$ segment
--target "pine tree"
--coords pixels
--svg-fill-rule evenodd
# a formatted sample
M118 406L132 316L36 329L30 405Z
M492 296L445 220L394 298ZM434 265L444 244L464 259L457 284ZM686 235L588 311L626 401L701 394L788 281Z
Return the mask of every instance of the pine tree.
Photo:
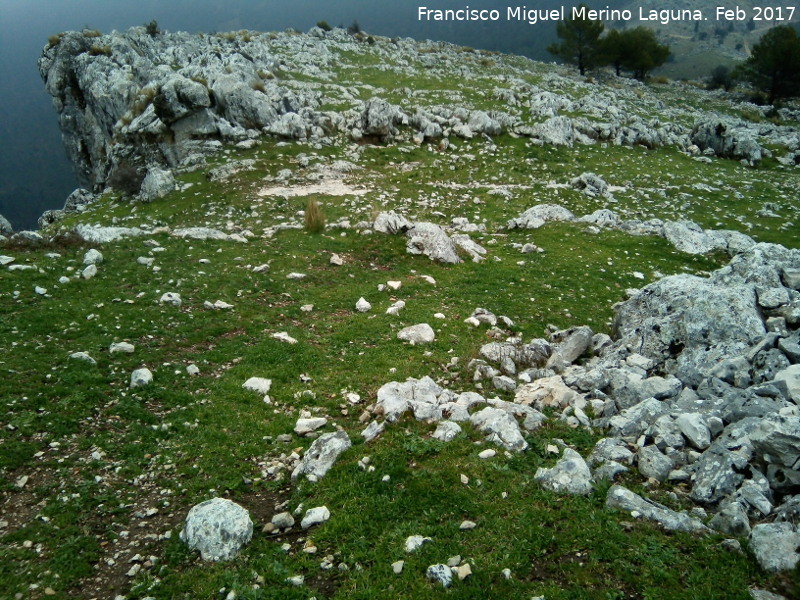
M581 75L585 75L586 71L591 69L600 64L600 56L599 39L604 29L604 24L599 20L570 18L557 22L556 31L562 42L550 45L547 49L550 53L568 62L577 66ZM584 3L579 7L586 8Z
M736 71L736 77L749 82L757 89L767 95L769 104L774 104L776 100L800 95L800 38L794 28L788 25L771 28L752 49L752 54Z

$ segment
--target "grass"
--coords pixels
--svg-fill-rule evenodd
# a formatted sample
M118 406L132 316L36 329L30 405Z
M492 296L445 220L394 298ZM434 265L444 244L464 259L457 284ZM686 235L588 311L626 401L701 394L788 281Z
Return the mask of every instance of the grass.
M287 144L267 139L251 150L228 148L201 170L180 175L181 190L147 206L128 203L113 194L57 224L66 231L81 222L145 227L149 235L100 246L105 258L95 279L78 278L87 244L3 247L30 271L0 271L0 427L0 486L6 523L0 531L0 586L6 596L43 597L47 587L59 597L198 598L377 598L549 598L746 599L751 585L791 594L800 581L796 572L777 578L759 571L750 557L723 550L720 537L671 534L603 508L607 483L583 499L543 491L532 479L537 468L555 463L545 446L559 438L585 456L603 432L568 428L554 416L538 432L528 435L529 451L478 460L487 443L470 425L448 445L430 439L434 426L405 418L367 445L359 418L385 382L429 375L451 390L476 390L468 364L487 340L486 331L463 323L477 306L511 318L523 339L543 336L547 326L590 325L594 331L610 333L614 305L627 291L673 273L705 274L728 261L721 255L693 257L677 252L666 240L558 222L534 231L504 230L505 223L536 203L558 202L580 215L608 207L628 218L693 219L704 227L741 229L758 239L797 247L798 225L792 224L798 175L769 161L754 170L724 159L702 164L672 148L538 147L523 138L500 136L492 142L454 139L451 150L401 141L385 146ZM338 220L369 221L382 209L444 224L464 215L487 230L471 236L490 251L485 262L445 266L405 252L405 239L335 227ZM236 560L225 565L204 564L177 539L188 508L213 496L227 496L251 510L257 534ZM324 431L345 428L354 445L320 483L289 485L285 457L310 446L310 439L281 440L304 410L329 417ZM370 94L406 86L422 91L425 103L446 100L436 78L409 75L420 66L382 63L385 39L372 46L353 43L322 67L378 88ZM342 176L346 183L367 189L362 196L271 197L259 193L282 168L313 179L342 159L362 167ZM483 108L497 84L495 70L534 85L549 73L520 59L464 54L486 79L454 82L471 108ZM274 513L328 505L332 520L317 529L273 537L260 532ZM475 574L446 592L425 581L424 569L459 553ZM191 226L252 233L249 243L181 240L153 228ZM589 198L567 185L571 178L591 170L615 187L612 198ZM425 348L407 346L395 339L399 328L421 322L433 324L438 339ZM254 158L257 168L220 182L207 182L206 171L228 160ZM702 101L670 84L646 91L665 103ZM271 404L240 387L252 375L272 378ZM646 489L633 473L622 484L674 507L667 488ZM128 390L130 372L145 365L155 374L151 387ZM433 538L417 555L403 553L404 539L415 533ZM312 206L324 212L327 227L313 234L304 228ZM131 578L126 575L136 554L157 559ZM137 346L133 354L109 354L110 343L125 340ZM161 305L158 298L167 290L182 294L183 306ZM408 303L398 317L383 313L400 298ZM68 358L75 351L89 352L97 366ZM375 307L364 315L353 308L361 295ZM524 256L518 248L531 241L545 253ZM765 202L773 203L780 218L758 216ZM232 303L228 311L206 310L204 301ZM584 96L589 88L575 80L566 94ZM292 346L271 337L282 330L299 341ZM289 586L286 577L305 574L305 587ZM399 291L378 291L379 284L401 280ZM348 105L335 88L325 101ZM390 564L405 559L404 573L395 576ZM139 257L153 257L158 270L137 263ZM479 524L473 531L458 529L465 518ZM319 568L324 557L332 556L333 570ZM190 363L199 366L198 377L185 373ZM366 455L375 471L358 467ZM292 271L306 274L302 280L286 279ZM345 264L330 265L334 252ZM297 169L303 154L309 167Z

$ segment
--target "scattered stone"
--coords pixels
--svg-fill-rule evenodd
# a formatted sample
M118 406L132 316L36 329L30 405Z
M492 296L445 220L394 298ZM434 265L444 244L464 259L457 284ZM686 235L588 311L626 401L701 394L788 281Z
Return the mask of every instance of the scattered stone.
M330 512L328 508L323 506L310 509L306 512L301 522L301 529L306 530L314 526L316 526L329 520L330 516Z
M475 522L468 520L464 520L460 525L459 529L463 531L465 530L469 530L473 529L478 526Z
M192 376L196 376L200 374L200 369L195 364L191 364L186 367L186 371L188 375Z
M135 346L127 342L120 342L116 343L112 343L109 347L110 354L121 353L132 354L135 350Z
M426 577L431 581L435 583L439 583L446 588L452 584L452 573L451 568L444 564L436 564L428 567L426 573Z
M492 458L496 455L496 451L493 449L486 449L478 454L479 458L484 459L488 459Z
M407 538L404 545L406 553L412 553L419 549L423 544L431 542L432 540L431 538L418 535L412 535Z
M290 344L297 344L298 340L294 338L284 331L285 332L278 332L273 334L272 333L270 337L279 341Z
M90 265L95 265L99 264L103 262L103 255L98 250L94 249L90 249L84 254L83 264L87 266Z
M161 295L159 302L162 304L169 304L176 307L180 307L182 304L182 300L180 294L172 292L168 292Z
M458 566L456 571L459 581L464 581L468 577L472 575L471 567L469 563L465 563Z
M86 352L77 352L70 354L69 358L73 360L77 360L89 363L91 365L97 365L96 361Z
M87 280L91 279L97 275L98 271L96 264L90 264L82 271L81 275L83 279Z
M297 435L304 436L323 427L327 424L327 419L323 417L319 417L315 418L301 418L297 420L294 431Z
M129 389L133 389L149 385L153 380L153 376L150 370L146 368L141 368L134 371L131 376Z
M272 380L259 377L252 377L245 381L241 388L258 393L265 396L269 393L272 384Z
M528 446L522 435L517 422L515 418L507 412L499 408L487 407L470 416L470 421L476 428L487 436L487 441L501 445L511 451L524 451Z
M187 515L180 538L191 549L199 551L203 560L216 561L226 561L235 558L243 546L250 541L253 531L253 524L247 510L231 501L223 498L214 498L194 506Z
M351 447L351 442L346 432L341 431L325 434L315 440L292 473L291 480L296 481L301 475L305 475L310 482L315 482L324 477L338 458L340 454Z
M403 572L404 564L405 564L403 560L399 560L393 563L392 563L391 567L394 574L400 574Z
M397 337L399 340L408 342L414 344L432 343L435 339L435 331L426 323L416 325L407 327L398 332Z
M362 432L361 434L364 438L366 442L370 442L379 436L384 431L385 427L385 422L372 421Z
M209 301L204 301L204 308L211 310L228 310L233 308L233 305L225 302L221 300L218 300L213 303Z
M356 303L355 307L358 312L364 313L369 311L372 309L372 305L365 299L362 296Z

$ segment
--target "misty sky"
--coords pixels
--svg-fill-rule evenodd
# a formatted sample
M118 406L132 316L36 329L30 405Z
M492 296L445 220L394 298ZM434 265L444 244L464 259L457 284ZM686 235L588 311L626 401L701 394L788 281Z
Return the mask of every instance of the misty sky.
M18 229L35 227L36 218L46 209L61 208L66 197L76 186L71 166L66 160L57 125L57 118L36 69L36 61L49 36L64 31L90 27L106 33L157 20L161 29L173 31L206 32L246 29L266 31L293 27L305 32L321 19L333 25L349 25L356 19L365 31L380 35L438 39L492 49L502 49L508 37L506 32L487 30L491 25L419 24L415 18L419 4L442 8L462 8L467 4L481 8L502 7L516 3L497 0L463 2L456 0L224 0L0 0L0 81L3 88L3 107L0 113L0 212ZM532 0L524 4L530 7L556 4L556 0ZM541 35L542 31L525 29L528 25L519 25L519 36ZM479 33L482 44L474 43Z

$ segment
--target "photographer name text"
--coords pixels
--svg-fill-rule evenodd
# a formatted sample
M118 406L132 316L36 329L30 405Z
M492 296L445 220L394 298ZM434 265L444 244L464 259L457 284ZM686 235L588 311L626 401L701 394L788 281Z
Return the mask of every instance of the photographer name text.
M503 9L474 8L467 5L460 9L440 9L423 6L417 6L417 20L433 22L487 22L496 21L523 22L531 25L568 19L579 20L599 20L607 22L625 22L634 21L666 25L673 22L688 21L719 21L736 22L749 21L771 23L793 21L797 7L793 5L758 6L747 8L736 6L716 6L713 11L697 9L646 9L640 6L638 10L620 9L590 9L584 5L576 6L563 6L551 9L533 9L523 5L517 6L508 6Z

